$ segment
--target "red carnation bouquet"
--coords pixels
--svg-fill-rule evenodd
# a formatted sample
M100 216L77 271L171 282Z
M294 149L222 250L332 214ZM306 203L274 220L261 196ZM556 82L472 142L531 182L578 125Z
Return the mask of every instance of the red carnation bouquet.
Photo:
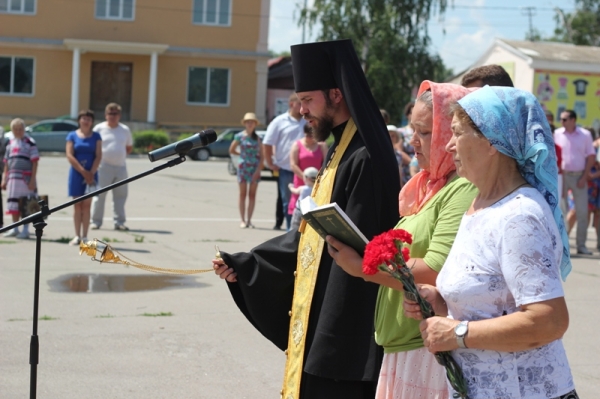
M363 259L363 272L367 275L373 275L380 271L387 272L394 278L402 283L404 292L406 298L419 304L424 320L435 315L431 304L420 296L411 271L407 265L410 251L404 244L412 244L412 235L403 229L392 229L373 238L366 246ZM460 367L452 357L450 352L437 352L435 356L438 363L445 367L448 381L459 396L454 397L468 399L466 382Z

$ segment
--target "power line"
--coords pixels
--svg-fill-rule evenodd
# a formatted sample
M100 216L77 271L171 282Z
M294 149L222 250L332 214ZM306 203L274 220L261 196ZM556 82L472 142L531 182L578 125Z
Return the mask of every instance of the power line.
M483 6L473 5L458 5L454 4L448 8L469 9L495 10L517 11L521 9L528 8L533 8L542 11L553 11L556 9L553 7L542 7L532 6L528 7L518 6L489 6L481 5ZM564 9L569 11L573 11L576 9L572 8L570 9Z
M512 6L494 6L462 5L451 5L446 9L460 9L483 10L494 10L517 11L528 7ZM193 13L193 7L185 8L181 8L166 6L153 6L140 4L136 1L135 9L139 9L176 12L186 13L190 14ZM292 16L282 15L274 15L270 14L266 15L258 13L248 13L230 12L230 16L258 18L264 18L268 17L280 19L295 20ZM94 0L57 0L60 1L70 3L75 3L79 5L86 2L94 3ZM552 7L529 7L542 11L553 12L556 10ZM574 11L574 9L566 9L565 7L564 11Z

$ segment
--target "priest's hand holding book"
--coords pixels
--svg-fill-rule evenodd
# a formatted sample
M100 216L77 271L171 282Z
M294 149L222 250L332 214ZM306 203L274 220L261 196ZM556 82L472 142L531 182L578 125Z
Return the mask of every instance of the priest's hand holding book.
M328 252L338 265L347 273L352 276L362 278L366 280L366 277L373 277L364 275L362 267L363 258L351 247L345 244L336 238L327 234L326 239Z

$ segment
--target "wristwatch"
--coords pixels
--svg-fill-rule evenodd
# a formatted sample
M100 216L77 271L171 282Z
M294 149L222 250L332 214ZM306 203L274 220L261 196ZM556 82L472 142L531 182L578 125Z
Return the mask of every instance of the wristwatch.
M467 347L464 340L468 332L468 325L469 321L462 321L455 327L454 331L456 336L457 343L460 348L467 348Z

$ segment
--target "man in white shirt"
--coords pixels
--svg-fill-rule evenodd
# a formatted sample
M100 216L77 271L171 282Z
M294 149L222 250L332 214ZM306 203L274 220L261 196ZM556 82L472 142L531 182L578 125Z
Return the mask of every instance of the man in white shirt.
M563 110L560 116L563 127L557 129L554 133L555 144L561 147L563 179L563 194L571 190L574 200L577 223L576 241L578 254L591 255L592 253L586 246L588 223L588 181L591 169L596 159L596 154L591 133L587 130L576 125L577 117L576 112L572 110ZM597 249L600 249L600 241Z
M121 106L115 103L109 103L105 109L106 121L95 126L93 130L99 133L102 138L102 159L98 170L99 182L99 187L102 188L127 178L126 157L132 151L133 145L132 134L128 127L120 123L121 111ZM113 209L114 229L124 231L129 230L125 225L125 204L127 196L127 184L112 189L113 201ZM105 201L107 193L106 192L94 197L92 202L91 223L91 230L97 230L102 225Z
M300 103L295 93L292 93L289 98L289 111L278 116L270 123L263 141L264 154L264 158L269 168L274 171L278 171L278 186L282 200L283 213L285 217L287 230L290 229L292 215L288 215L288 205L291 195L288 186L293 180L294 174L290 165L290 155L292 144L304 136L303 128L306 122L300 113Z

